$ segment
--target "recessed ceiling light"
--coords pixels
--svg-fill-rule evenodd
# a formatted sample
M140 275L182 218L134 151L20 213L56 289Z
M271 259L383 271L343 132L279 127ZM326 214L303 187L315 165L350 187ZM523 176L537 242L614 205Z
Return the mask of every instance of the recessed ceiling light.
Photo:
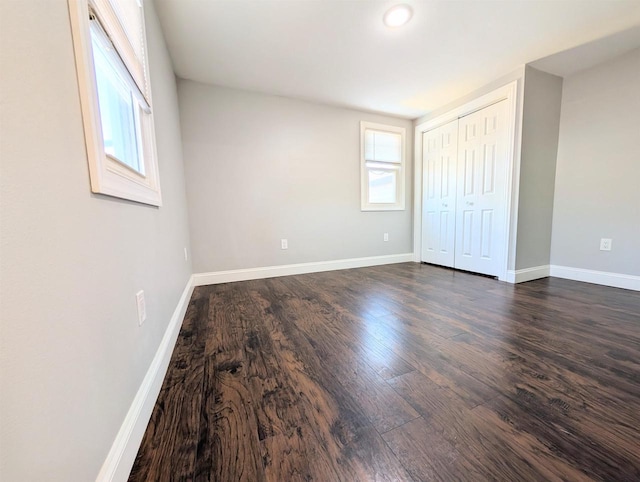
M385 14L383 18L384 24L389 27L394 28L402 26L406 24L411 18L413 14L412 8L409 5L403 4L397 5L389 9Z

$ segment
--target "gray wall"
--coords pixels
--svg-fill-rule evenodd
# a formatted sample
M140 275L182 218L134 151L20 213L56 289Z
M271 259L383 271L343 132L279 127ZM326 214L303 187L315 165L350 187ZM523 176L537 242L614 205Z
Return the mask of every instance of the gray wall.
M550 259L554 188L562 91L562 78L527 66L525 72L521 154L518 211L516 257L516 269L521 269L549 265Z
M205 272L411 252L412 160L413 135L411 121L254 93L211 86L181 79L178 86L193 255L194 272ZM360 125L361 119L401 126L407 130L406 210L398 212L360 212ZM280 238L288 238L289 250L280 250ZM383 232L389 232L389 242L383 242Z
M0 404L0 479L8 481L94 481L153 357L190 274L190 264L184 260L183 249L189 243L175 79L152 5L147 4L149 46L160 172L164 205L160 209L91 194L82 125L67 0L0 1L1 88L0 197L0 292L1 300L0 373L1 377ZM143 327L138 327L134 293L140 288L146 292L148 317Z
M551 262L555 265L634 275L640 275L640 95L640 48L629 53L564 79L555 192ZM599 242L602 237L613 239L612 252L599 251Z

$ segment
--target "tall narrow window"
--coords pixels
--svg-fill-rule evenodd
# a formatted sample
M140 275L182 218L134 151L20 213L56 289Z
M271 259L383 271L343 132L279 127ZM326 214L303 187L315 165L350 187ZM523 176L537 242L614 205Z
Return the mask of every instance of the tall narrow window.
M365 122L361 122L361 209L365 211L404 210L405 166L405 129L398 127Z
M161 201L156 151L152 104L149 83L142 4L137 0L69 0L80 94L92 191L99 193L159 206Z

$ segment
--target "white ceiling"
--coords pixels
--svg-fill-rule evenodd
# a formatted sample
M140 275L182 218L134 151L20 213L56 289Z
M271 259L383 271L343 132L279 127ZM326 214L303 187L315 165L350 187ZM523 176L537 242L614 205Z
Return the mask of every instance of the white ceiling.
M372 0L155 0L176 74L180 77L207 83L416 118L456 99L527 63L640 25L640 0L575 0L485 1L481 0L435 1L402 0L395 2ZM410 3L415 16L406 27L392 30L382 24L383 12L396 3ZM633 42L637 36L628 36L627 42Z

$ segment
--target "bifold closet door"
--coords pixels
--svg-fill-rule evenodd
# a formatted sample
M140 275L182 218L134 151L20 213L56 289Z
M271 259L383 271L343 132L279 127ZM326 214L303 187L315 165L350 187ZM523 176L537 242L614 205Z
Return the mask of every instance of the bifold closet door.
M456 173L458 130L457 120L423 134L423 169L422 244L422 260L426 262L450 267L454 267L456 198Z
M458 142L455 261L454 266L459 269L496 276L500 275L506 250L507 235L505 198L507 186L507 161L508 151L507 140L508 128L506 124L507 117L507 101L502 101L458 119Z

